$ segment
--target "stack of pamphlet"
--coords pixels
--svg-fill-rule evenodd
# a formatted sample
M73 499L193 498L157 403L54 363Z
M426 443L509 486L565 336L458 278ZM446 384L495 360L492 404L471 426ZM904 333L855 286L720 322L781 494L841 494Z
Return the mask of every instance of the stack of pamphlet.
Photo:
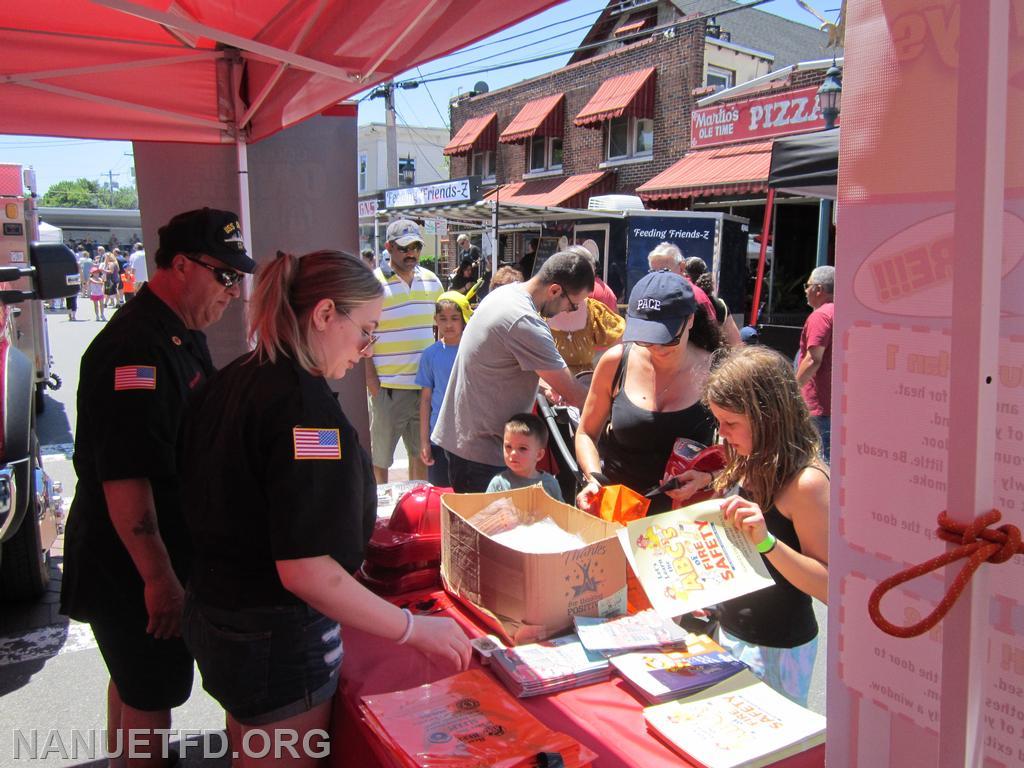
M644 649L655 649L676 646L685 646L688 633L671 620L663 617L653 610L646 610L633 614L608 618L574 617L575 628L581 642L587 650L604 653L606 656Z
M706 768L760 768L791 756L824 742L826 722L824 717L799 706L760 681L750 671L743 671L716 685L690 697L646 708L643 713L649 730L693 763Z
M684 649L658 651L654 650L624 654L612 658L611 663L627 683L650 703L659 703L690 695L709 687L747 669L746 665L734 657L706 635L689 635Z
M588 651L582 644L577 635L573 634L536 643L518 646L493 653L491 657L491 668L508 689L518 697L525 697L556 692L604 681L610 679L610 664L602 654Z
M592 764L597 755L567 734L551 730L535 718L482 670L470 670L439 681L403 691L362 697L360 708L369 728L399 764L408 768L479 768L483 766L534 766L540 753L558 753L565 768L579 768Z

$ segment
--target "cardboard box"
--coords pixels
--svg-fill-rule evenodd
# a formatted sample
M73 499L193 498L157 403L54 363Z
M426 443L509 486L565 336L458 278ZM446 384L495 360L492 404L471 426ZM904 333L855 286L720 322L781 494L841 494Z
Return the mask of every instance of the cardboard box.
M607 522L549 497L538 485L506 492L483 494L445 494L442 498L441 528L442 532L441 575L446 590L458 598L499 635L512 644L532 643L573 629L573 616L608 616L626 611L626 558L616 537L619 524ZM578 534L588 544L580 549L548 554L526 553L504 546L476 528L469 519L492 502L503 497L510 498L519 510L533 512L535 519L550 517L567 532Z

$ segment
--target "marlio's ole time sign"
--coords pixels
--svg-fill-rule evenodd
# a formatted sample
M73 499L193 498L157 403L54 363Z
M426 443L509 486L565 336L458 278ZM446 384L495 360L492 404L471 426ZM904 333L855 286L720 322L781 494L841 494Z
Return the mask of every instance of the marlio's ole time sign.
M817 100L816 86L695 110L691 117L691 149L735 142L771 138L784 135L824 129L825 125Z

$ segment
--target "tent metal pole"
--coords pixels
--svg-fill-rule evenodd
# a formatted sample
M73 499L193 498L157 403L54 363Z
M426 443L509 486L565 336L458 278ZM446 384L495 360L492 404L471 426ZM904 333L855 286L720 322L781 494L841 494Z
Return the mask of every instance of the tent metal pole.
M770 235L775 192L774 188L769 187L766 201L762 227L761 241L756 280L750 319L750 325L756 327L758 322L760 301L763 287L767 248Z

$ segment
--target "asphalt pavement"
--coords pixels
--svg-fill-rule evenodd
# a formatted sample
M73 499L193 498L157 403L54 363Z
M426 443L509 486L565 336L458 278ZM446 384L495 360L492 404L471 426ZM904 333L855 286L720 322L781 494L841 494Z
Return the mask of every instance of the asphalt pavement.
M51 582L49 592L36 603L0 606L0 723L0 768L25 766L30 757L47 766L100 766L104 739L107 672L88 626L67 619L57 613L62 565L63 540L61 536L51 552ZM78 322L70 322L64 312L47 313L53 370L62 379L61 389L45 394L45 408L37 423L45 470L63 485L66 512L74 493L75 475L71 459L77 412L76 395L81 355L103 324L92 319L91 306L81 306ZM184 745L182 765L227 766L228 757L202 757L221 752L218 732L224 728L223 710L201 688L198 672L190 701L173 712L173 728L201 731L207 746ZM815 602L821 633L809 707L824 714L825 704L826 608ZM400 444L390 479L405 480L406 459Z

